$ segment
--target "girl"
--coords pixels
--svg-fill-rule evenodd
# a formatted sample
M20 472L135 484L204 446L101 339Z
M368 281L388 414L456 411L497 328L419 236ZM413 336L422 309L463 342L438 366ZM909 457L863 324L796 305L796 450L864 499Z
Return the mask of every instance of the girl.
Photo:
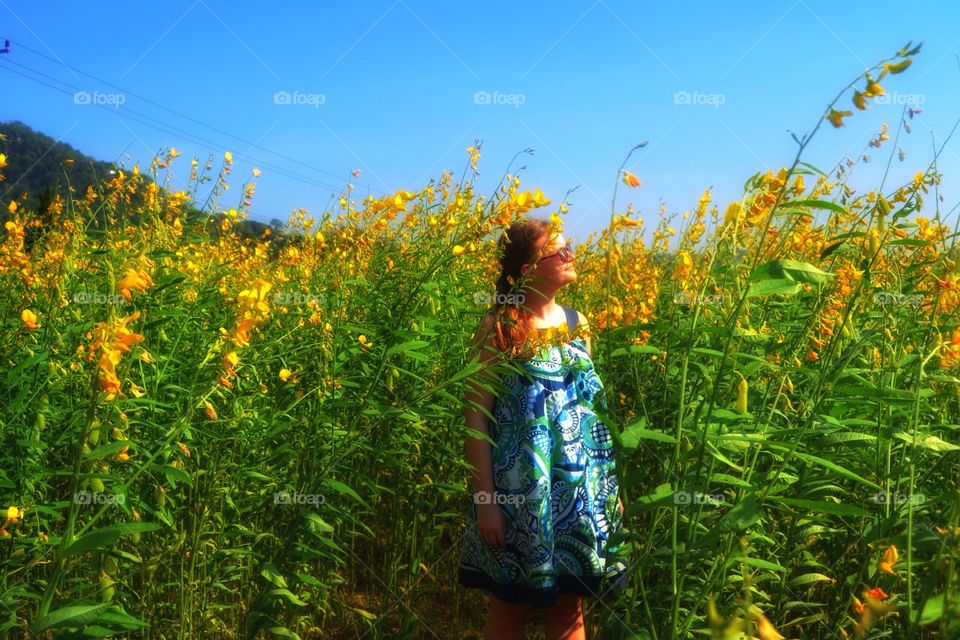
M621 525L622 505L619 501L612 440L606 425L593 412L594 401L603 409L602 386L591 362L587 321L581 313L558 305L554 299L559 289L576 279L573 254L560 233L550 235L548 223L537 218L513 223L501 239L500 273L493 313L485 316L473 344L481 349L480 363L508 361L513 371L497 376L482 372L470 381L464 414L467 427L488 436L495 444L468 435L465 440L474 493L463 544L458 577L461 585L490 591L489 614L485 629L485 640L523 639L526 621L533 608L546 609L547 640L583 640L582 596L602 596L600 585L608 556L607 540ZM529 345L555 332L565 338L538 349Z

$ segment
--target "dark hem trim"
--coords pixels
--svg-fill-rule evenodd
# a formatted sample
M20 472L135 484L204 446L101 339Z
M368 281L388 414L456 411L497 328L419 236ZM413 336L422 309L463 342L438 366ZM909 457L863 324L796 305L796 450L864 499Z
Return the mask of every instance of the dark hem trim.
M596 597L600 589L601 577L588 577L582 578L569 574L559 574L556 579L557 583L554 587L547 589L536 589L523 585L498 583L482 572L469 570L460 567L458 574L458 582L462 587L485 589L502 601L517 604L530 604L539 609L550 608L556 604L560 594L572 593L588 597Z

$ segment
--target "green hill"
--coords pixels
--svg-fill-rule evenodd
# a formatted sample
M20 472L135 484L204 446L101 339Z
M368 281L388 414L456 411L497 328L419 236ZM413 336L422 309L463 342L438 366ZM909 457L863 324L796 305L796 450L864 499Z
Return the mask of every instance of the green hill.
M2 171L6 179L0 185L0 228L7 217L7 203L27 193L27 199L20 204L27 210L39 212L42 218L56 194L66 200L68 184L73 186L75 196L82 196L90 185L109 178L110 173L118 168L112 163L96 159L65 143L59 142L19 121L0 122L0 134L6 139L0 139L0 153L6 154L7 164ZM276 234L274 245L285 243L279 232L279 220L272 225L253 220L243 220L235 226L236 233L243 239L260 238L265 230L272 227L272 233ZM221 215L215 213L208 228L213 239L218 235ZM191 202L188 216L192 221L205 216ZM29 236L26 243L28 247L40 238ZM74 162L68 166L63 163L68 157ZM94 227L102 228L102 220L97 220Z

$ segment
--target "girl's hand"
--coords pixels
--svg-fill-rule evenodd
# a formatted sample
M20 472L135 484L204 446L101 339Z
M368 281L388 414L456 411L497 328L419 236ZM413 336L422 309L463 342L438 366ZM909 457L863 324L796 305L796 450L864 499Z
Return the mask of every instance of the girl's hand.
M481 539L489 545L503 549L506 545L505 527L502 510L498 504L492 503L482 503L476 505L477 513L478 533Z

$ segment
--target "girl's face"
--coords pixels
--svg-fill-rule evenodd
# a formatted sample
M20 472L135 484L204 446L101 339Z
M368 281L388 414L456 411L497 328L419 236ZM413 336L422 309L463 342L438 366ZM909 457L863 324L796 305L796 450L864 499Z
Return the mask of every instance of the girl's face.
M533 273L533 277L538 280L561 287L575 280L577 276L574 265L575 261L572 252L560 251L568 243L562 234L557 234L553 239L545 238L542 242L539 260ZM524 265L523 270L525 274L530 267ZM565 263L564 258L565 256L569 261Z

